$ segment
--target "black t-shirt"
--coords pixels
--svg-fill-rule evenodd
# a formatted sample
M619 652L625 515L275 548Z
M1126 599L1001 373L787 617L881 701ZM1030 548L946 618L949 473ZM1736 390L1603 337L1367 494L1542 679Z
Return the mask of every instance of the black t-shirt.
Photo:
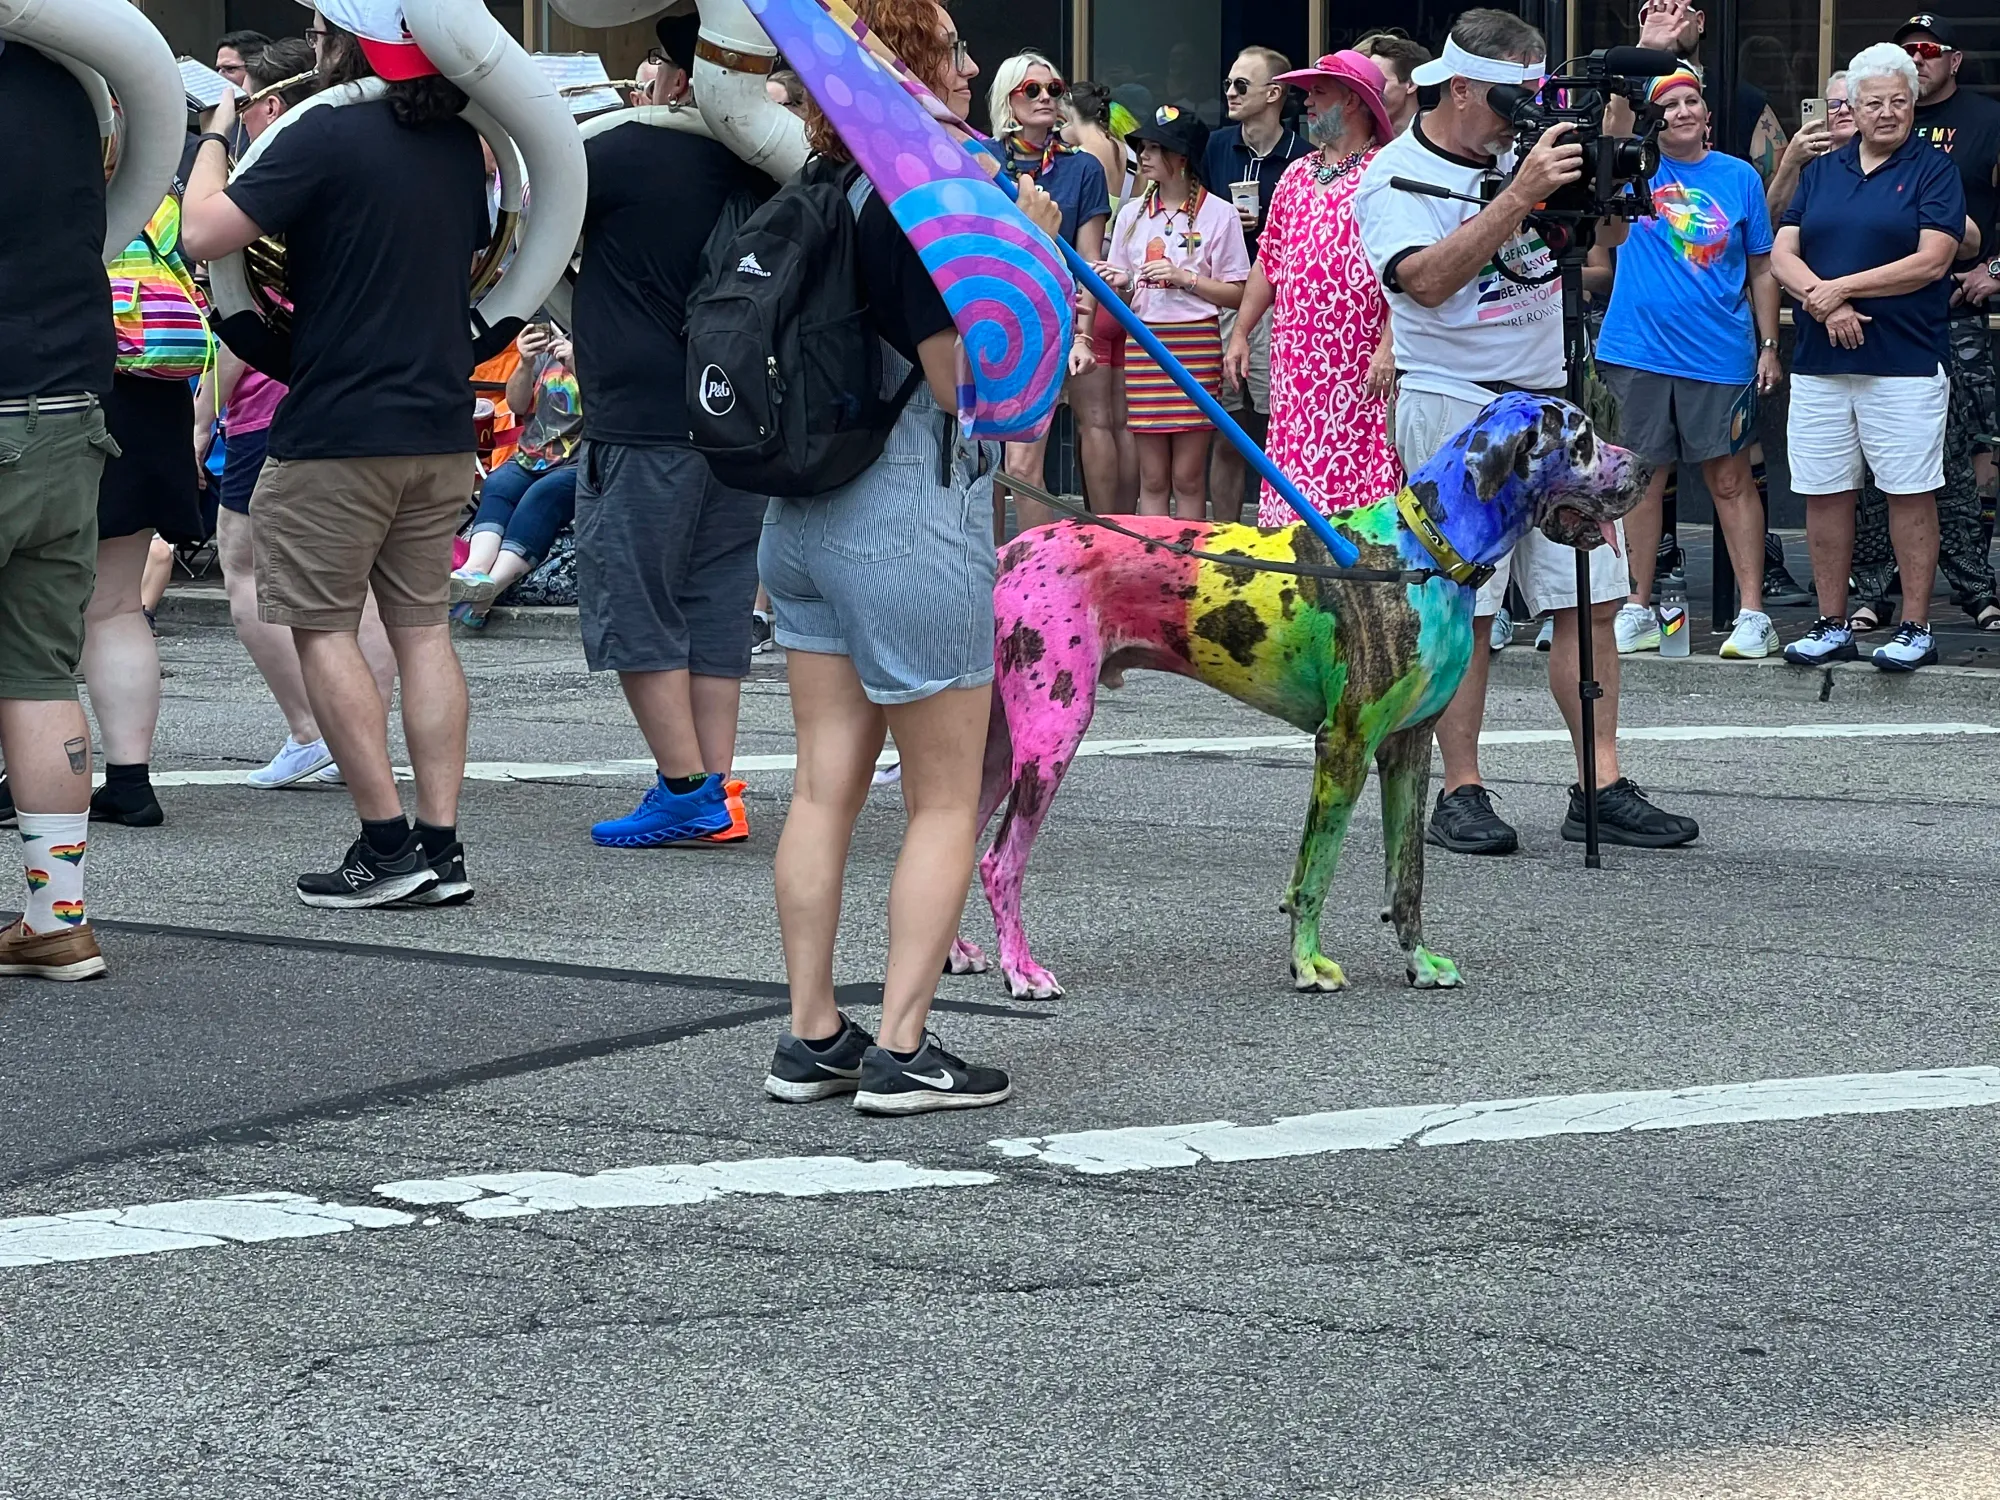
M0 398L110 392L116 351L109 286L102 257L106 225L106 192L97 122L87 96L70 71L21 42L0 42L0 177L9 188L9 225L0 238Z
M768 196L772 183L715 141L663 128L629 122L586 141L589 182L581 263L573 299L573 346L586 440L638 446L686 445L690 437L685 395L686 301L701 277L703 250L734 195Z
M1962 271L2000 255L2000 242L1995 236L1996 217L2000 217L2000 187L1996 187L1996 170L2000 170L2000 103L1960 86L1943 102L1917 105L1912 135L1951 155L1964 189L1968 214L1979 227L1983 240L1979 254L1956 265ZM1953 309L1955 314L1979 315L1984 309L1962 305Z
M475 450L471 373L474 362L469 317L471 261L490 233L479 138L462 119L411 128L397 125L388 101L315 108L291 123L226 191L262 230L285 237L288 291L294 303L292 379L270 430L269 453L280 460L465 453Z
M903 357L916 364L920 342L954 327L953 320L920 257L878 192L870 195L857 219L857 255L866 300L880 336Z

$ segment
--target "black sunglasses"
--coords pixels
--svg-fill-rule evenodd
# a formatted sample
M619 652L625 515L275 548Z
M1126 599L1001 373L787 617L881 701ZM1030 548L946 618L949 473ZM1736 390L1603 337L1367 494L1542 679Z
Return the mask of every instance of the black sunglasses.
M1238 94L1246 95L1259 86L1250 79L1241 76L1226 78L1224 86L1226 92L1233 95ZM1269 81L1262 86L1267 88L1273 86Z

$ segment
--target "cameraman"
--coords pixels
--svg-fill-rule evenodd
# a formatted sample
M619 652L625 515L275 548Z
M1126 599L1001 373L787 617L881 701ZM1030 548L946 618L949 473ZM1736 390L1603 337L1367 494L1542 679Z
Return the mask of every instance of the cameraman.
M1389 296L1399 387L1393 435L1405 469L1414 472L1500 393L1518 389L1560 395L1566 390L1560 288L1554 278L1527 287L1500 275L1496 262L1529 279L1550 276L1554 262L1539 234L1523 224L1533 207L1582 175L1582 147L1564 140L1570 125L1551 126L1516 168L1511 127L1487 102L1493 83L1539 85L1546 50L1540 33L1512 13L1480 8L1457 17L1442 58L1415 70L1415 82L1442 89L1438 107L1423 113L1369 165L1354 202L1366 252ZM1490 624L1515 573L1533 613L1556 612L1550 686L1575 741L1580 735L1575 554L1532 529L1477 595L1471 661L1464 682L1436 725L1446 776L1426 834L1429 841L1456 852L1503 855L1517 848L1516 831L1496 815L1480 776L1477 753L1488 677ZM1616 746L1618 669L1612 621L1628 587L1624 561L1601 547L1590 556L1593 640L1604 692L1596 717L1597 817L1605 842L1652 847L1684 845L1698 836L1697 823L1654 807L1619 771ZM1399 175L1478 198L1483 179L1508 178L1485 207L1403 191L1390 184ZM1563 837L1584 838L1581 786L1572 788Z

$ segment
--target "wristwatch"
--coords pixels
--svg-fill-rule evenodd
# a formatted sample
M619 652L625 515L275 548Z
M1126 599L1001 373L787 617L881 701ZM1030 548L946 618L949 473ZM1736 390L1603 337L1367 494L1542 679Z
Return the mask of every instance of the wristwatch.
M1995 257L1987 262L1985 268L1988 276L2000 281L2000 257Z
M1760 339L1759 344L1760 351L1776 351L1779 347L1779 340L1774 337Z

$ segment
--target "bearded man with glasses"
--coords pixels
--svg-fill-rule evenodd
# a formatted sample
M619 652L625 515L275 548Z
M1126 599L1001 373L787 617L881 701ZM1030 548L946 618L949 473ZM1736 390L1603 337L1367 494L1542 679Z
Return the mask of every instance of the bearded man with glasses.
M1283 110L1287 89L1276 77L1290 69L1288 58L1272 49L1253 45L1236 57L1223 84L1229 124L1213 132L1196 171L1210 192L1234 201L1251 260L1255 260L1259 235L1277 183L1292 162L1315 151L1302 135L1284 126ZM1224 383L1221 402L1261 447L1268 428L1270 351L1268 320L1252 335L1249 375L1240 387ZM1239 451L1219 437L1212 446L1209 482L1213 519L1221 523L1241 520L1246 499L1247 468ZM1236 309L1222 309L1221 333L1225 349L1234 330Z

